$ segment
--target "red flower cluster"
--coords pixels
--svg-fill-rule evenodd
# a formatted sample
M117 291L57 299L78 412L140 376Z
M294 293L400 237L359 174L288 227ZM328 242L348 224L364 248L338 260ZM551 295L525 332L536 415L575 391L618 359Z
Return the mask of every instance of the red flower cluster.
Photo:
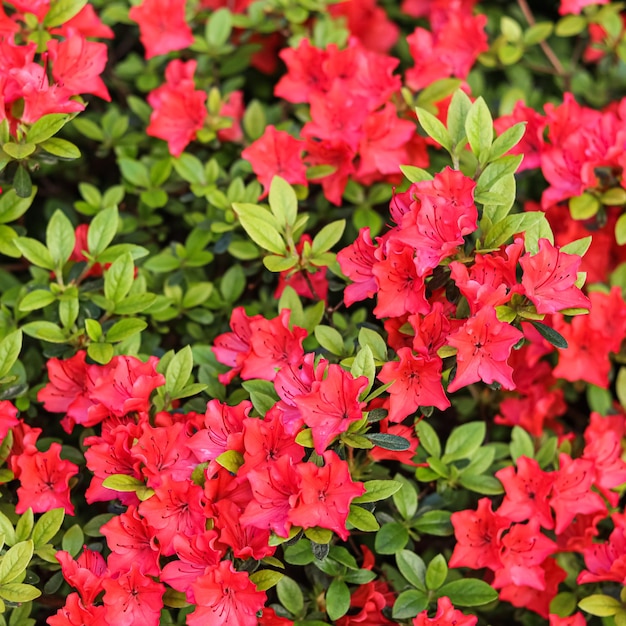
M19 124L32 124L45 115L53 113L71 113L84 110L85 106L81 99L74 98L80 94L94 94L110 102L108 90L100 77L107 62L107 48L105 44L91 41L89 37L112 37L112 31L102 24L91 6L87 5L75 17L64 24L62 28L50 29L52 37L41 51L35 42L23 43L18 39L23 27L24 12L35 14L40 21L44 19L50 7L48 1L34 2L15 2L9 2L17 11L8 16L0 6L0 122L7 119L12 136L17 137ZM51 70L51 80L48 73L49 66Z
M288 70L275 87L275 95L293 103L309 103L311 120L303 126L301 141L270 126L264 135L242 153L267 191L273 175L280 175L292 184L307 185L305 165L330 165L337 169L319 180L328 201L340 205L342 195L349 178L366 184L399 176L398 164L409 162L419 165L427 165L424 141L416 134L414 122L400 118L390 99L400 88L400 77L392 75L398 59L370 50L357 39L352 40L348 48L341 50L333 45L324 50L312 46L306 38L294 49L287 48L279 52Z
M604 497L614 507L620 495L613 489L622 485L626 479L626 464L622 459L621 441L626 423L623 415L604 418L594 413L584 435L586 444L582 456L575 459L564 453L559 454L559 469L549 472L542 470L536 460L523 456L517 459L516 468L509 466L495 473L505 488L504 500L496 511L492 511L492 502L487 498L480 499L477 511L466 510L455 513L451 517L457 543L449 563L451 567L487 568L493 572L492 586L500 590L500 598L518 606L524 606L548 619L549 606L566 574L553 557L560 552L576 552L584 556L588 569L579 575L578 584L607 580L624 582L626 573L621 565L617 565L616 545L624 539L622 518L616 514L611 517L616 526L608 542L594 545L593 539L598 533L597 524L606 517L608 512ZM543 533L541 529L554 532L554 540Z
M286 313L269 327L239 310L238 317L248 323L253 354L247 357L255 374L271 372L282 399L262 419L249 416L251 405L248 401L233 407L211 400L204 415L161 412L152 425L149 418L150 393L165 381L155 370L156 358L144 363L131 357L115 357L107 366L87 365L83 351L65 361L51 359L48 364L50 381L38 394L47 411L66 413L65 426L101 424L101 434L85 438L87 468L94 473L86 494L88 503L118 498L129 508L101 528L112 551L106 561L86 550L76 563L65 553L58 553L65 579L78 591L49 623L55 626L65 618L93 623L130 625L139 619L148 626L157 626L166 583L186 596L197 607L186 623L257 625L257 612L264 606L265 593L257 590L246 572L237 570L228 555L238 559L262 559L276 551L269 543L270 533L287 538L293 527L330 529L345 541L348 537L346 523L351 501L365 492L362 484L352 480L347 462L325 447L354 421L361 419L364 406L358 399L368 380L354 377L336 365L320 362L315 367L308 357L284 362L279 357L281 341L302 341L289 330ZM78 468L60 459L58 443L45 453L36 452L32 436L10 457L20 481L18 513L39 502L37 512L62 505L72 515L67 480ZM106 478L121 475L151 490L140 500L135 491L119 492L104 485ZM320 463L304 460L305 450L294 439L304 425L310 427ZM102 590L104 607L93 604Z

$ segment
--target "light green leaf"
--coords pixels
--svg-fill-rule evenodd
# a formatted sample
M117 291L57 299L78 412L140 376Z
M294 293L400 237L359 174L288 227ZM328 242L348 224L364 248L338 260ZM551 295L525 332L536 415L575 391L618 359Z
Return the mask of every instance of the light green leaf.
M335 329L329 326L323 325L318 325L315 329L314 334L320 346L327 350L331 353L337 355L341 355L344 351L343 339L340 333Z
M28 209L31 205L36 194L37 188L33 186L31 193L27 198L19 197L14 189L9 189L0 196L0 224L5 224L19 219Z
M239 218L240 223L250 238L258 245L264 249L281 256L286 256L286 245L280 234L273 215L261 207L254 205L242 203L233 203L233 207Z
M51 138L38 144L38 145L49 153L60 158L72 160L80 158L81 154L77 146L66 140L55 137Z
M43 321L36 321L28 323L22 327L23 332L29 336L45 341L53 343L66 343L68 340L68 336L66 332L57 325L51 322Z
M366 532L372 532L377 531L380 527L374 515L364 508L357 505L350 505L350 513L346 521L358 530Z
M56 113L45 115L36 121L30 128L27 133L26 138L28 142L36 144L46 140L55 135L69 120L68 114Z
M0 342L0 378L5 377L9 372L19 357L22 345L22 331L16 330L6 335Z
M486 163L488 158L493 139L493 120L490 112L483 98L479 97L474 102L468 111L465 123L465 131L473 153L478 158L480 163Z
M288 576L284 576L277 584L276 589L277 595L280 602L292 615L297 616L303 611L304 605L304 600L302 592L297 582Z
M35 548L39 548L53 539L53 538L61 528L64 518L65 512L63 508L58 508L45 512L39 519L33 528L32 539Z
M99 255L107 248L114 238L118 228L119 216L117 206L113 206L98 213L94 218L89 226L87 237L88 252L95 257Z
M55 264L49 251L40 241L27 237L19 237L13 240L14 245L18 248L24 257L31 263L36 266L52 271L55 269Z
M109 268L105 271L104 286L104 290L105 298L115 303L121 302L126 297L132 286L134 279L134 264L130 253L125 253L115 259Z
M52 259L55 264L55 268L61 269L68 260L74 248L76 239L73 226L65 214L58 208L52 216L48 224L46 232L46 245Z
M326 610L328 615L331 620L337 620L344 616L350 607L350 592L346 583L342 580L338 578L334 578L331 583L326 593Z
M68 21L77 15L87 3L87 0L57 0L51 3L51 7L44 19L44 25L46 29L49 29L60 26Z
M448 583L438 589L438 597L448 597L454 606L469 607L481 606L492 602L498 598L498 592L484 581L472 578L468 578Z
M485 234L483 247L488 249L497 248L511 239L514 235L524 231L533 226L545 216L540 212L528 212L526 213L519 213L506 216L503 220L493 225L491 229Z
M394 480L371 480L365 482L364 486L366 490L364 494L353 499L352 502L356 503L377 502L389 498L399 490L402 486L402 484Z
M425 581L427 589L432 590L438 590L444 583L448 573L448 567L445 559L443 555L437 554L430 562L426 570Z
M297 218L298 203L295 191L288 182L279 176L274 176L270 185L269 198L270 209L280 225L285 226L293 226Z
M146 321L135 318L121 319L110 327L106 334L106 341L112 343L120 342L144 330L148 325Z
M478 449L484 440L486 432L486 426L484 422L472 422L455 428L448 439L442 460L445 464L450 462L471 457L472 453Z
M0 562L0 585L3 585L16 579L23 573L28 566L33 555L34 549L33 541L29 540L17 543L7 551Z
M341 238L345 229L346 224L345 220L337 220L323 227L315 236L312 243L312 252L315 257L331 249Z
M17 603L22 603L29 602L41 596L41 591L32 585L19 583L0 584L0 597L8 602Z
M449 152L452 153L452 140L450 134L442 122L436 117L426 110L418 107L416 110L419 122L427 134Z
M426 591L426 584L425 580L426 568L425 564L421 557L414 552L409 550L399 550L395 556L397 565L400 572L409 583L421 591Z

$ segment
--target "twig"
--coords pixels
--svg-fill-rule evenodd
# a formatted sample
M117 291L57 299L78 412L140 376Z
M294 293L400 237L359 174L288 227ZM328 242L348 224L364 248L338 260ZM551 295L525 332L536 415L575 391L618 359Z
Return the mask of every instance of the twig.
M539 44L544 53L556 71L557 75L562 76L565 80L569 80L569 76L555 52L545 40ZM517 0L519 6L526 20L530 26L534 26L536 23L534 16L526 0Z

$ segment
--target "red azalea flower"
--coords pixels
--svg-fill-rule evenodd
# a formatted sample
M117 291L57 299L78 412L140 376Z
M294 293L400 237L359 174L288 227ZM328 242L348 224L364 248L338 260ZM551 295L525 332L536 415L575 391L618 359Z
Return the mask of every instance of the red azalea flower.
M457 356L457 372L455 377L448 387L448 392L453 392L467 385L481 380L487 383L499 382L505 389L514 389L515 385L512 379L513 369L506 363L514 345L522 339L523 335L520 331L508 324L499 321L493 308L485 307L472 317L455 333L450 337L448 343L458 349Z
M107 567L105 559L100 553L90 550L85 546L81 555L76 560L66 551L58 551L55 556L61 565L61 568L64 579L79 592L82 602L87 606L92 604L97 596L103 589L102 583L107 574Z
M262 198L268 194L270 185L274 176L279 175L291 184L299 184L307 186L306 169L301 156L305 142L292 137L288 132L277 130L273 125L268 125L265 130L263 136L255 141L242 152L242 157L250 162L253 170L264 189Z
M347 430L351 423L362 419L362 412L365 404L359 401L359 396L368 384L367 378L363 376L356 378L336 364L329 364L326 377L323 381L314 381L308 394L297 396L292 400L300 410L305 423L311 428L316 452L321 455L334 438Z
M569 308L590 308L590 301L575 284L577 277L577 272L581 262L581 256L563 253L546 239L542 238L539 241L539 252L533 256L528 253L520 258L520 264L523 270L522 283L526 295L535 305L538 313L544 314L553 313Z
M209 624L213 626L257 626L257 612L263 608L266 598L265 592L258 591L246 572L238 572L231 561L225 560L220 562L218 567L210 569L193 583L192 587L196 603L195 611L187 616L187 626L205 626Z
M106 609L104 606L85 606L77 593L72 593L67 596L65 604L56 614L47 618L46 623L50 626L111 626L105 617Z
M451 522L454 528L456 542L453 553L449 561L449 567L468 567L474 569L488 568L495 571L502 567L500 556L502 548L502 535L511 526L511 521L497 512L492 512L492 501L488 498L480 498L476 511L468 510L455 512L451 516Z
M165 73L166 82L148 95L147 101L154 110L151 115L149 124L146 130L147 134L167 141L169 150L172 155L178 157L190 142L195 139L197 133L203 126L207 116L205 105L207 95L205 91L195 89L193 77L197 63L194 59L185 63L179 60L174 60L168 64Z
M160 613L163 606L163 595L165 591L165 585L158 583L148 576L144 575L136 564L131 564L130 568L114 579L110 578L103 581L105 591L103 602L106 608L106 618L109 623L118 626L135 626L139 624L146 626L158 626L160 622Z
M437 600L437 612L433 618L429 618L426 610L422 611L418 616L413 619L412 626L475 626L478 620L477 616L467 615L456 609L455 609L448 597L444 596Z
M392 383L389 389L390 403L389 420L393 422L400 422L406 417L412 414L420 407L434 406L441 410L448 408L450 403L443 390L441 379L442 360L436 356L429 357L421 354L416 354L408 347L398 349L399 361L390 361L385 364L378 376L379 380L384 383Z
M61 450L61 445L53 442L47 452L32 451L23 453L15 460L18 470L17 476L21 482L17 490L18 502L15 509L17 514L23 514L29 507L36 513L42 513L57 508L63 508L68 515L74 515L74 507L70 500L70 479L78 473L78 466L67 460L62 460L60 456Z
M289 513L288 518L292 524L306 528L318 527L330 529L345 541L349 538L349 532L346 528L346 520L349 513L351 501L365 492L364 484L351 481L349 468L347 462L340 459L334 451L327 451L322 454L325 463L323 467L319 467L313 463L298 463L295 468L301 479L301 491L295 504Z
M193 43L193 34L185 20L185 14L186 0L143 0L140 5L131 7L128 17L139 24L141 41L144 46L146 60L158 55L166 54L171 51L185 49Z

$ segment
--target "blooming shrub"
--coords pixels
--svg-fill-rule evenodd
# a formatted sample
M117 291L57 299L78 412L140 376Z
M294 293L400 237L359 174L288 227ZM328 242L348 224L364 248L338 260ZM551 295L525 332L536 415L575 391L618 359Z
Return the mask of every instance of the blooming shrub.
M626 130L624 5L606 1L517 2L328 0L3 0L0 14L0 626L155 626L171 624L256 626L459 625L514 623L537 625L626 624L626 542L623 497L626 486L626 300Z

